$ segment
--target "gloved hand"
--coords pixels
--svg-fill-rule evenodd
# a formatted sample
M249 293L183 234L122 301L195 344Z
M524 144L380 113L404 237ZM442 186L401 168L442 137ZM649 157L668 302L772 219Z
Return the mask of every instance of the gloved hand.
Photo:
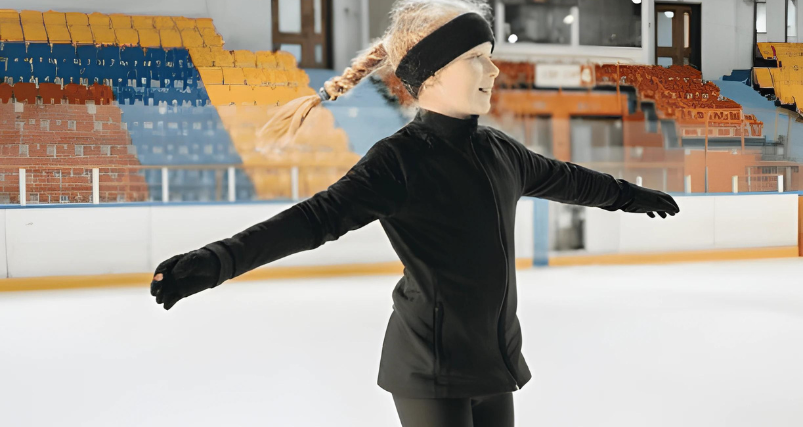
M203 248L190 252L174 256L163 262L156 268L151 286L151 293L156 299L157 304L164 304L164 309L168 310L181 299L204 290L217 286L221 268L219 259L212 251Z
M635 185L623 180L618 180L623 187L623 196L612 206L602 208L611 211L620 210L630 213L646 213L649 217L654 218L656 213L664 219L668 215L673 216L679 212L679 207L673 198L669 195L660 191L645 188Z

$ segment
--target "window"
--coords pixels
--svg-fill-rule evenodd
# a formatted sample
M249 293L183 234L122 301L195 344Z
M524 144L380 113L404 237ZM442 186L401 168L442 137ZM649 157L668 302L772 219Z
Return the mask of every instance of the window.
M22 156L27 157L29 152L28 149L28 145L19 145L19 156L24 157Z
M68 123L68 127L67 125L68 130L76 130L76 121L72 120L69 120Z
M34 204L38 204L39 202L39 194L37 193L30 193L28 196L28 203Z
M60 198L60 203L68 203L70 202L69 197L68 195L61 195Z
M101 148L100 153L101 151L101 155L109 156L110 154L110 146L108 145L102 145Z
M641 3L637 4L630 0L543 0L536 2L521 0L501 0L504 15L503 36L508 43L526 42L550 44L598 46L642 47ZM572 30L575 25L577 36L573 36Z
M83 146L81 145L75 145L75 156L83 156Z
M296 59L299 68L331 68L328 34L329 20L327 16L332 4L331 0L271 0L272 36L273 50L280 50L291 53Z
M767 29L766 22L767 24L766 7L766 2L756 2L756 31L759 33L766 33Z

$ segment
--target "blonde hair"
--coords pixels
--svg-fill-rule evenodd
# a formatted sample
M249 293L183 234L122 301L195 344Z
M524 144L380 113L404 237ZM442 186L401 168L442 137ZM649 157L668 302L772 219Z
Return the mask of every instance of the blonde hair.
M332 102L355 87L363 79L375 72L380 71L391 93L399 97L402 104L409 100L401 99L407 97L417 98L417 93L409 94L394 73L401 60L414 45L440 27L463 13L472 12L479 14L490 22L491 18L491 6L484 0L396 0L389 13L390 23L383 36L373 41L369 47L359 52L352 60L351 65L339 76L334 77L325 82L323 87ZM318 94L297 98L285 104L261 130L260 134L269 131L287 142L293 139L310 110L322 102ZM438 78L437 74L426 81L425 86Z

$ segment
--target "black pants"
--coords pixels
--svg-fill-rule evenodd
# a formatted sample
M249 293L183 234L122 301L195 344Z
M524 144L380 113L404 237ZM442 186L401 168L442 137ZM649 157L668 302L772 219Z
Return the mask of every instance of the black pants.
M450 398L428 399L408 398L392 395L403 427L514 427L514 412L512 392L468 398Z

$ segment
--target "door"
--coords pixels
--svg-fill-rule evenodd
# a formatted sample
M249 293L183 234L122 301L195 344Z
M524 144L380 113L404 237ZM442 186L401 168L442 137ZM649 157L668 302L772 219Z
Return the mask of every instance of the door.
M272 22L272 35L273 51L280 50L289 52L297 58L299 68L320 68L331 69L331 20L330 16L331 0L271 0Z
M673 65L691 65L700 70L699 48L700 38L700 9L699 5L655 3L655 64L667 67Z

